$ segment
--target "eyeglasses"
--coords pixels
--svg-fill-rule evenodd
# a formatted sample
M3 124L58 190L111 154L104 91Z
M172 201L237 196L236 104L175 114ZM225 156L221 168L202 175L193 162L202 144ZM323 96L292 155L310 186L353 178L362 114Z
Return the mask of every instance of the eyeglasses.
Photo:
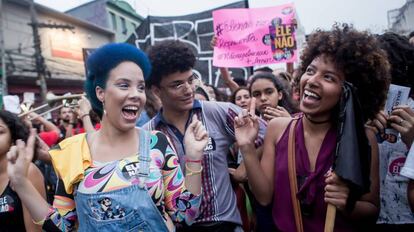
M195 73L194 73L186 80L188 81L175 81L166 86L168 88L176 92L180 92L182 91L187 90L188 87L193 88L199 85L200 85L200 77Z

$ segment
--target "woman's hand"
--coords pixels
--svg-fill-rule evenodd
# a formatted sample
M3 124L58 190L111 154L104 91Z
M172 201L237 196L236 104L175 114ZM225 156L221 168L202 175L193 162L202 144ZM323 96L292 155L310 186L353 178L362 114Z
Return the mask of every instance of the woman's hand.
M8 162L7 171L12 187L15 188L20 187L27 179L29 166L32 161L34 154L34 150L35 138L36 134L35 129L30 129L30 135L27 141L27 145L23 140L16 140L16 145L12 146L7 154L7 158Z
M264 120L269 121L274 118L279 117L291 117L291 116L287 110L284 107L280 106L275 107L277 108L270 107L266 107L266 108L263 113L263 118Z
M343 211L346 209L346 205L349 194L349 189L345 182L341 180L339 176L338 176L333 172L332 171L328 171L325 181L326 183L325 190L325 194L324 198L325 202L334 205L338 210Z
M236 116L234 121L235 133L236 140L239 147L244 147L242 146L254 144L254 142L258 134L259 128L258 118L255 114L255 98L251 99L250 107L249 111L243 109L241 113L237 116Z
M208 134L205 128L202 124L197 118L197 114L193 114L192 121L188 127L185 133L184 140L185 147L186 157L192 160L198 160L202 159L204 149L207 144L208 140Z
M388 119L388 120L392 128L396 130L401 134L401 138L408 148L410 148L414 140L414 112L409 106L405 105L395 106Z
M87 114L91 111L92 108L90 103L88 99L84 96L82 96L82 98L78 101L78 105L75 109L76 113L79 117L81 119L83 119L83 116Z

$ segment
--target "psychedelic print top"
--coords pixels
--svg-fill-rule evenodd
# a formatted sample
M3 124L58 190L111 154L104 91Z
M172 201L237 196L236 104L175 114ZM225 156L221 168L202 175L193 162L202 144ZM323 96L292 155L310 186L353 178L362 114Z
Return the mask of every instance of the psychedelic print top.
M163 133L156 131L151 131L150 156L151 157L149 175L146 179L145 184L152 199L163 217L165 221L184 222L190 225L198 215L198 209L201 203L201 195L195 196L186 189L184 183L184 176L179 164L177 156L175 152L171 147L167 138ZM74 190L84 193L98 193L111 191L127 187L132 185L139 184L140 179L134 177L138 167L139 159L138 155L134 155L123 159L105 163L93 161L91 166L85 170L84 177ZM56 210L50 218L54 225L63 231L70 231L74 230L77 219L76 212L76 207L73 194L68 194L65 190L63 182L60 178L53 205Z

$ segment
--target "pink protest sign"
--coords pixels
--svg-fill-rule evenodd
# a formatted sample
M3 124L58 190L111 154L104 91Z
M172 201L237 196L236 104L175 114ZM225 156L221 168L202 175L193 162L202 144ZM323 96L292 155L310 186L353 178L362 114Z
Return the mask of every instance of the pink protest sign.
M250 9L226 9L213 11L214 29L217 40L214 50L213 65L219 67L242 67L275 63L295 62L297 58L297 49L295 35L295 12L294 5L292 3L274 7Z

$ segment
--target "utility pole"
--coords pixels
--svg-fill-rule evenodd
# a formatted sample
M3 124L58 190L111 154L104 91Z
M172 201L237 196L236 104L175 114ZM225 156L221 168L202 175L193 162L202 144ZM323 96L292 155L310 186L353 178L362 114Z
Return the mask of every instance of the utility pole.
M3 9L2 0L0 0L0 49L1 67L0 69L1 71L0 93L0 109L1 109L3 104L2 99L3 96L8 95L7 78L7 73L5 61L6 61L5 56L5 52L4 35L4 31L3 26L4 28L3 21Z
M46 102L47 87L46 80L46 68L44 58L42 54L41 47L41 42L38 30L40 28L51 28L70 29L70 30L74 29L74 26L68 25L51 24L41 23L37 22L37 16L35 8L34 0L29 0L30 5L31 23L28 24L32 27L33 35L33 40L35 52L34 56L35 58L36 69L38 76L38 84L40 85L42 102Z

